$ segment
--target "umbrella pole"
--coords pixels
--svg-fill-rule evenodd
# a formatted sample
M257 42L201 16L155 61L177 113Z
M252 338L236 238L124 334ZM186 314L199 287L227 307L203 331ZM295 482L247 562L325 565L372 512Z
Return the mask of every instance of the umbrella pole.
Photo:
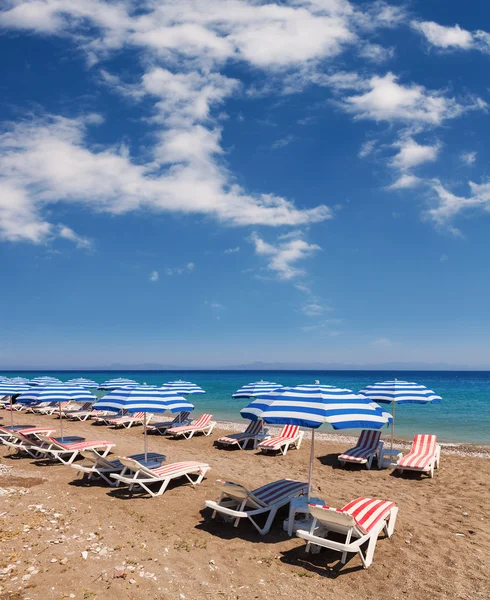
M11 396L9 397L10 401L10 413L11 423L12 429L14 425L13 410L12 399L13 397Z
M147 446L147 413L145 413L143 422L144 428L144 448L145 458L145 462L147 462L148 447Z
M61 442L63 442L63 422L61 410L61 402L59 402L59 410L60 428L61 438Z
M314 458L315 431L315 429L312 429L311 447L310 452L309 474L308 483L308 498L307 496L308 503L310 502L312 489L313 462Z
M395 411L396 403L395 401L394 401L392 401L392 415L391 434L391 451L393 450L394 434Z

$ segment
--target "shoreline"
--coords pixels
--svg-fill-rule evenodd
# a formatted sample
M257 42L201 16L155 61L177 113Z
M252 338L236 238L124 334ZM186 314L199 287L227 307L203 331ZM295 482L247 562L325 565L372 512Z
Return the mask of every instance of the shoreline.
M444 454L448 454L480 458L490 458L490 445L465 443L463 442L439 442L441 450ZM340 433L331 433L316 431L315 435L315 439L334 443L343 443L352 444L356 442L359 437L350 435L343 435ZM244 423L227 420L222 420L216 419L217 424L216 429L238 432L244 430ZM405 450L409 450L412 441L401 438L394 437L394 448ZM268 426L268 429L274 433L279 433L281 426ZM305 429L304 439L311 439L311 434L309 430Z

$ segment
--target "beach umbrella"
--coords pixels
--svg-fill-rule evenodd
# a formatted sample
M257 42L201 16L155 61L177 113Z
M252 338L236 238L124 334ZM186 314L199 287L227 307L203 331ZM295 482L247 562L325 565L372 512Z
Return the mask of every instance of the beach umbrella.
M290 424L310 428L312 432L312 439L310 456L308 490L308 501L311 496L312 475L314 452L315 430L323 424L328 423L336 430L359 428L364 429L379 429L390 422L389 414L383 412L381 408L365 396L356 393L351 390L331 386L314 384L291 387L285 387L279 390L259 395L245 408L240 411L243 417L253 420L262 419L267 423L285 425Z
M62 384L61 380L58 379L54 377L44 376L40 377L36 377L29 381L29 384L35 386L53 385Z
M30 389L29 385L22 383L17 383L7 382L0 383L0 398L9 397L10 401L10 406L11 426L14 425L12 405L12 398Z
M274 382L270 382L261 380L256 382L250 383L237 390L238 391L231 396L234 398L248 398L253 397L261 393L265 393L277 390L283 387L282 385Z
M160 389L164 389L182 395L188 395L205 394L205 390L191 382L178 380L177 381L173 381L163 384Z
M24 404L38 404L42 402L58 402L59 409L61 440L63 440L63 422L61 412L61 403L68 401L84 402L91 401L96 401L96 397L87 390L80 386L69 386L65 384L59 384L57 385L46 385L31 389L22 393L18 396L17 401Z
M412 382L401 381L396 379L395 380L376 383L368 386L359 392L377 403L392 404L391 437L391 449L393 449L395 411L396 404L419 404L438 403L442 401L442 398L423 385Z
M173 392L152 386L140 385L142 386L129 386L126 388L120 388L110 392L102 398L94 405L94 409L101 410L117 411L124 410L130 413L140 412L149 413L163 413L167 411L174 413L185 411L192 411L195 407L183 397ZM144 422L144 443L145 461L147 458L147 425L145 417Z
M69 380L65 383L68 385L78 385L85 388L96 388L100 385L98 383L92 380L84 378L76 378L74 379Z
M115 378L98 385L96 389L103 390L109 390L107 391L115 390L121 387L129 385L139 385L137 382L131 379L123 378Z
M8 379L5 381L12 384L27 384L29 383L29 379L22 377L16 377Z

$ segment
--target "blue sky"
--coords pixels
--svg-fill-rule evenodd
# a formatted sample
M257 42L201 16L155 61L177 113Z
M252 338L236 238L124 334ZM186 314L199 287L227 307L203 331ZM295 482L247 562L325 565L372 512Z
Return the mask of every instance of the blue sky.
M1 93L0 166L0 263L3 282L0 365L7 367L95 367L109 364L154 362L191 367L209 367L252 362L330 362L372 366L393 361L490 367L490 282L487 276L490 245L489 113L490 8L477 1L396 2L331 0L296 0L288 2L185 0L7 0L0 11Z

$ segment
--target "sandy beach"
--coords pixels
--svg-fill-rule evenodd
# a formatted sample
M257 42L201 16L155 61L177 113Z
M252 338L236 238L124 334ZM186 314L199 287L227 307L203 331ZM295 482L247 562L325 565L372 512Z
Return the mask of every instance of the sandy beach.
M443 447L440 469L433 480L415 475L395 476L388 470L357 468L340 469L335 455L347 448L345 439L319 435L314 468L314 495L323 498L329 505L340 507L359 495L393 500L400 508L395 533L391 539L379 539L372 567L365 571L354 554L343 568L339 568L339 555L325 551L317 555L305 554L305 542L295 537L289 538L282 528L283 513L278 518L269 535L261 536L246 522L236 529L218 519L212 521L203 501L218 498L216 478L234 479L252 488L285 476L306 481L310 441L306 438L300 450L292 450L285 456L263 456L254 451L225 451L214 448L212 442L231 426L220 423L211 437L196 437L189 441L150 436L149 451L164 453L169 462L192 459L208 461L212 468L204 482L194 489L189 484L172 484L163 496L156 498L128 496L103 484L82 483L74 469L55 463L15 457L7 447L0 447L0 599L136 599L140 598L188 600L204 598L241 599L295 598L356 600L425 599L439 598L473 600L490 598L490 514L490 456L486 448ZM116 441L115 454L129 454L143 450L142 427L116 431L90 423L69 423L65 427L66 434ZM17 423L58 424L51 416L15 415Z

